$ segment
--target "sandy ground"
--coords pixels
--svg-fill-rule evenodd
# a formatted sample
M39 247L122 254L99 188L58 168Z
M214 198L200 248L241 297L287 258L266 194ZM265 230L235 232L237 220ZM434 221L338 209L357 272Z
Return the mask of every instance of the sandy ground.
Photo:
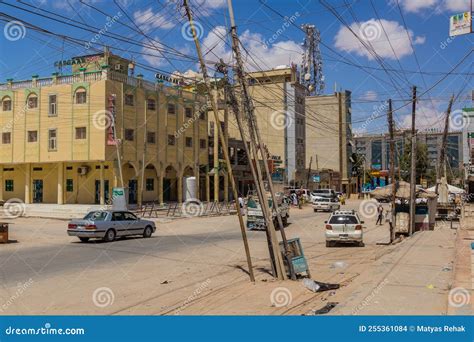
M448 293L452 285L455 235L456 231L444 225L430 232L420 232L398 244L391 246L380 244L389 241L388 225L375 226L375 218L366 218L365 247L345 246L326 248L324 237L324 222L328 217L328 213L314 213L310 207L291 210L290 225L286 228L287 238L300 237L314 280L341 284L341 289L313 294L303 286L301 281L275 281L269 273L268 251L264 232L247 232L257 282L250 283L237 216L183 219L158 223L158 229L152 239L129 238L109 243L80 243L74 238L66 236L66 221L41 219L16 219L11 227L11 238L19 242L0 246L0 274L2 285L0 292L0 313L5 314L183 314L211 315L232 314L277 314L309 314L331 302L339 303L329 314L447 314L448 305ZM349 201L345 208L358 209L361 201Z

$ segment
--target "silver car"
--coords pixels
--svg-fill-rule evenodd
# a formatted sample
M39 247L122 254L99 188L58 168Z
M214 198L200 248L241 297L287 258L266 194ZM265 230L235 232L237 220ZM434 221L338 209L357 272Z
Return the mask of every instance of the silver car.
M335 242L355 243L362 247L364 246L363 239L363 226L364 221L361 221L357 213L352 210L339 210L332 213L328 221L325 221L326 226L325 227L326 247L331 247Z
M154 221L144 220L139 218L133 213L126 211L102 210L89 212L82 220L73 220L69 222L67 231L69 236L77 236L82 242L86 242L91 238L100 238L107 242L114 241L116 237L136 235L141 235L145 238L149 238L156 231L156 227Z

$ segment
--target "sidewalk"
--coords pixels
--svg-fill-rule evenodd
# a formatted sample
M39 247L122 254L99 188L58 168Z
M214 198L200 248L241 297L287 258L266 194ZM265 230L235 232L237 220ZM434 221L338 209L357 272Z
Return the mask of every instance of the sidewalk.
M444 315L450 313L450 306L448 298L453 287L455 251L455 246L457 231L446 226L437 227L434 231L418 232L410 238L405 239L389 254L381 258L362 274L358 283L358 288L354 288L350 297L340 303L331 313L342 315Z

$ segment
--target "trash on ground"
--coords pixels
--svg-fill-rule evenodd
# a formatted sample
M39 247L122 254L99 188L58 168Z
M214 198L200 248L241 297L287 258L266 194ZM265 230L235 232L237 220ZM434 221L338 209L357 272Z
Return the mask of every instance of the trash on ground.
M159 284L169 284L169 281L167 280L163 281Z
M307 278L306 277L303 281L303 285L310 290L314 292L321 292L331 290L339 289L340 285L338 284L333 284L320 282Z
M328 302L325 306L317 310L313 310L313 314L316 315L321 315L329 313L338 303L339 302Z
M343 268L347 267L347 263L343 261L337 261L335 262L329 267L333 269L334 268Z

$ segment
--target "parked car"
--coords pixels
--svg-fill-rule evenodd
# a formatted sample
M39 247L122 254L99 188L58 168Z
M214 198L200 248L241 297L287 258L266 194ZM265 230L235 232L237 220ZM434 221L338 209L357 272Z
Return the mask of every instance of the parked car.
M337 210L331 214L328 221L325 221L326 226L325 227L326 247L332 247L336 242L349 243L355 243L361 247L364 247L363 238L363 226L364 221L361 221L357 213L353 210Z
M69 221L67 231L69 236L77 236L82 242L86 242L91 238L100 238L107 242L113 241L118 237L137 235L141 235L145 238L149 238L156 231L156 227L153 221L146 220L139 218L133 213L126 211L102 210L89 212L83 219Z
M333 198L331 199L337 198L336 192L332 189L316 189L318 190L313 190L311 194L311 199L312 201L314 197L318 197Z
M302 192L302 198L306 201L308 202L311 201L311 194L309 190L307 189L293 188L289 188L291 189L287 189L288 194L291 196L291 194L296 193Z
M315 213L319 210L324 211L331 211L338 210L340 209L340 205L337 199L334 199L322 197L313 197L312 206Z

